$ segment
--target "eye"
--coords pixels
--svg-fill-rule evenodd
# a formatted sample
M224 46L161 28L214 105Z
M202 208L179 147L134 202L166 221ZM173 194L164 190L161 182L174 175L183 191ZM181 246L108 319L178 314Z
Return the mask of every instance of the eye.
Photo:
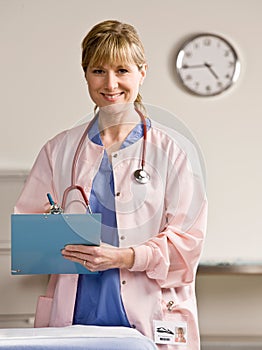
M119 74L127 74L128 73L128 69L124 68L121 68L118 70Z
M102 69L96 68L98 69L93 69L92 72L94 74L100 75L104 73L104 70Z

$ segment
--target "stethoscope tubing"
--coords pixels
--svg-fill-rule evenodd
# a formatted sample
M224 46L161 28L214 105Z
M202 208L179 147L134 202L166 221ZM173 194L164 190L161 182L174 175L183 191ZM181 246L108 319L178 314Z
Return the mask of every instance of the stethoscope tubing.
M61 206L64 211L65 207L65 206L68 195L70 191L75 190L79 190L84 200L89 213L92 213L89 203L89 201L84 190L81 186L77 185L76 184L76 169L81 150L86 139L89 131L94 123L96 116L90 121L90 122L86 128L79 142L73 159L71 171L71 185L64 190ZM140 117L142 121L143 125L143 140L141 160L141 168L142 172L144 170L146 154L147 131L146 119L142 112L136 109L136 110Z

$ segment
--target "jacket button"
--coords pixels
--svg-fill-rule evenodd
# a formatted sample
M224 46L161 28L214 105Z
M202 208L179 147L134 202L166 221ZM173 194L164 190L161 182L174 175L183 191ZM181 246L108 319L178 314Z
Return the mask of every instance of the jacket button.
M118 192L117 191L116 196L120 196L120 192Z
M118 156L118 154L116 153L112 155L114 156L112 157L117 158Z
M127 238L125 236L121 236L120 238L121 240L125 240Z
M134 324L132 324L131 327L132 328L136 329L136 325Z
M124 279L122 282L122 285L125 285L127 283Z

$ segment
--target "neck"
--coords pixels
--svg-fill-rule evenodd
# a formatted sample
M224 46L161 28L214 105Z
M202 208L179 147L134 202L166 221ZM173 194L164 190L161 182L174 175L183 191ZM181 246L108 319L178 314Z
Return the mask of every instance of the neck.
M127 136L135 126L140 120L140 116L136 111L133 106L129 108L123 108L116 110L114 105L114 110L107 108L101 108L99 111L99 128L102 142L106 149L109 154L118 150L123 142Z
M99 111L99 128L101 135L106 135L110 136L116 139L120 137L121 139L124 134L126 136L134 127L138 123L140 119L139 115L134 108L135 107L132 106L119 109L121 108L116 109L115 107L113 111L108 108L101 108Z

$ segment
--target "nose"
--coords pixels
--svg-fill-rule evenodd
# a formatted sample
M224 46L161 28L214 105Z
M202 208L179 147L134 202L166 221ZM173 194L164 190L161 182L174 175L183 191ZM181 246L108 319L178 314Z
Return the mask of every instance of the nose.
M116 72L108 71L105 78L105 87L108 91L112 91L116 89L118 86L118 79L115 73Z

